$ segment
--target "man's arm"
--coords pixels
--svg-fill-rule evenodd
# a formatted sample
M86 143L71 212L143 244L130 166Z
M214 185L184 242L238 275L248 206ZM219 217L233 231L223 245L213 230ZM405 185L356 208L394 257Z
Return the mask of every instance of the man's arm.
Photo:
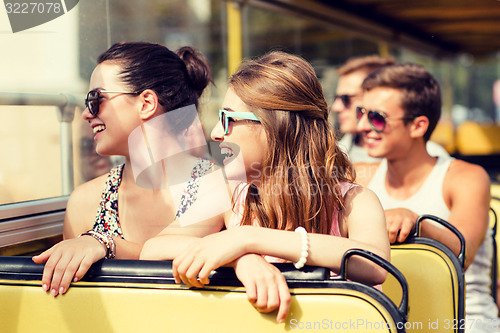
M464 237L466 242L466 259L465 268L467 268L472 262L478 249L484 240L489 223L490 184L490 180L488 175L482 167L459 160L454 160L450 166L444 182L443 193L445 201L450 208L450 214L448 221L458 229ZM456 236L447 233L448 237L452 237L456 240ZM422 234L425 235L425 229L423 224L422 229ZM447 244L447 240L440 240L444 243Z

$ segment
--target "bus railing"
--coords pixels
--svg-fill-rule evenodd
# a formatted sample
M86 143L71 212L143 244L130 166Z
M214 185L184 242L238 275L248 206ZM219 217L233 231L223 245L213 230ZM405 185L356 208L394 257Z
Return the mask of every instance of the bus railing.
M75 107L79 107L84 108L84 96L79 94L71 94L67 93L55 94L27 93L9 92L0 92L0 105L31 106L56 106L58 110L57 115L59 123L60 139L61 168L62 192L63 195L68 195L73 191L74 187L73 160L72 130L71 124L74 118Z

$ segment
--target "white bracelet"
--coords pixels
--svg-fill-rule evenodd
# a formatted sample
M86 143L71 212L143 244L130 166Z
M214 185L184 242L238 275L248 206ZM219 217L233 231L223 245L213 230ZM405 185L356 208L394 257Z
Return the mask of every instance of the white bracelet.
M294 263L295 268L297 269L301 269L305 264L307 260L309 253L309 245L307 232L303 227L299 227L295 229L295 232L299 233L301 236L302 243L301 256L298 262Z

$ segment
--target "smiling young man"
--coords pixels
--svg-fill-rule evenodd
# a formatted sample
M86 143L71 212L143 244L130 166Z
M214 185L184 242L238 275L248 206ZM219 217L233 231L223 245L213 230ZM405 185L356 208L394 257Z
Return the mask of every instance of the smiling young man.
M466 320L474 319L478 325L467 325L467 332L482 332L481 323L497 319L497 309L490 293L490 276L492 248L488 231L488 216L490 196L490 182L487 173L479 166L446 156L434 157L427 152L426 144L440 117L441 111L441 99L439 86L435 78L421 66L413 64L387 66L370 74L362 84L364 92L361 106L357 108L358 130L364 138L368 155L384 159L376 164L360 164L356 166L359 182L367 186L377 194L385 210L390 242L403 242L414 229L417 216L430 213L450 222L462 233L466 240ZM456 250L456 238L449 232L430 223L423 223L421 232L424 236L436 239Z
M377 160L369 156L364 148L364 144L361 137L357 132L356 111L356 107L361 101L363 93L361 85L366 76L376 69L386 66L394 64L394 59L388 57L384 58L377 55L368 55L370 56L353 57L348 59L343 65L338 68L337 73L339 77L334 101L332 105L332 111L338 115L339 129L343 135L339 143L343 151L348 154L351 161L355 162L374 162Z
M367 153L365 144L362 135L358 132L356 114L356 108L360 103L363 97L363 90L361 85L366 77L372 72L381 68L395 64L394 59L390 57L381 57L377 55L368 55L370 56L353 57L348 59L345 64L339 67L337 71L339 78L334 101L332 105L332 111L338 115L339 129L343 136L339 141L339 145L353 163L373 163L378 161L379 159L372 157ZM432 141L428 141L426 146L431 156L448 155L447 151L440 145Z

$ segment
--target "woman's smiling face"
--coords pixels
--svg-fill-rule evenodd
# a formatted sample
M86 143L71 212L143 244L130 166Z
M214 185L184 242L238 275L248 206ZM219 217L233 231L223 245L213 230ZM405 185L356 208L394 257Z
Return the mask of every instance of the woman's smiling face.
M254 183L260 179L262 164L267 153L267 137L264 129L259 122L235 118L229 121L228 130L226 136L219 121L212 131L211 136L214 141L220 142L221 153L227 156L224 161L226 175L229 180L240 180ZM225 96L222 106L222 109L229 111L225 114L229 117L231 112L251 112L248 107L237 95L233 89L229 88Z
M96 150L99 155L117 155L128 156L128 147L127 143L130 132L141 124L137 109L137 100L135 96L126 94L116 93L103 93L103 97L100 101L99 112L96 116L91 115L87 108L82 114L83 119L88 121L94 133L94 139L96 142ZM96 67L91 77L89 89L91 90L99 88L105 91L129 91L130 89L123 83L118 80L122 67L114 62L103 62Z

